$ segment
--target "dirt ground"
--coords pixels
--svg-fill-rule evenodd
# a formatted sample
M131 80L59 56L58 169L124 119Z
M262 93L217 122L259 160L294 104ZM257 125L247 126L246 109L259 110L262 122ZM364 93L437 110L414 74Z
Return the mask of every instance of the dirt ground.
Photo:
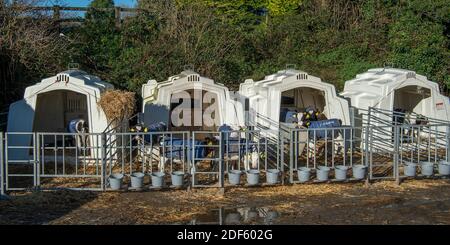
M10 200L0 201L0 224L187 224L207 222L218 223L269 224L450 224L450 182L447 178L438 180L409 180L398 186L392 181L376 182L367 187L362 183L307 184L301 185L251 188L227 188L224 194L215 189L204 189L136 192L99 192L77 191L56 191L17 193L10 194ZM258 218L250 219L248 210L253 210ZM268 214L273 217L267 222Z

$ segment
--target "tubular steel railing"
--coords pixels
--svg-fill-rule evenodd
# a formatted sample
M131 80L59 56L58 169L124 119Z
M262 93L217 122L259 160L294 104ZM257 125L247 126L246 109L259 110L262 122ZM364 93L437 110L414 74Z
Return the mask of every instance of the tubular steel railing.
M217 187L222 188L230 186L230 170L241 170L241 185L245 185L245 175L248 170L258 170L259 183L265 183L265 178L270 173L279 171L278 184L304 182L299 179L299 168L308 168L312 171L308 182L320 182L317 177L319 167L329 167L328 181L369 181L386 179L400 181L413 177L410 173L406 174L412 163L416 168L413 176L420 178L430 177L427 173L421 173L425 163L433 168L435 177L440 177L437 170L438 163L450 161L450 123L431 123L423 125L409 124L374 126L345 126L333 128L294 128L279 130L250 130L213 132L209 131L131 132L119 133L115 132L78 134L68 133L32 133L8 132L0 135L0 177L1 194L16 190L65 188L80 190L110 190L109 176L117 173L124 174L124 185L128 186L132 174L140 172L145 175L143 188L152 189L151 174L155 172L164 172L164 182L170 183L171 172L180 171L184 177L184 187ZM366 170L364 178L354 176L353 167L361 167ZM344 178L337 178L337 169L345 169Z

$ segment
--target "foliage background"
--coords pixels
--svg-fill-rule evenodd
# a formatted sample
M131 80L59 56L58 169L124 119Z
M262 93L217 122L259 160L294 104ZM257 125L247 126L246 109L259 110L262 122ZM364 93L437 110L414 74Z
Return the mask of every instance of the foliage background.
M450 23L450 4L448 0L246 0L140 0L137 7L145 11L125 18L119 29L115 24L113 11L97 11L93 9L86 13L84 24L78 27L66 28L56 28L54 23L48 22L44 28L47 35L59 40L49 48L49 43L36 44L31 51L25 52L6 41L20 27L8 25L8 7L0 0L0 68L3 92L14 90L14 95L2 96L2 108L21 96L25 87L44 77L66 69L70 63L78 63L80 68L96 75L120 88L140 93L141 85L151 78L161 81L172 75L177 74L188 64L202 74L235 89L247 78L259 79L266 75L285 68L287 64L294 64L298 68L336 85L337 89L341 90L345 81L370 68L387 65L413 70L439 83L443 92L447 94L450 87L450 53L449 49ZM91 7L114 7L113 0L93 0ZM22 26L21 32L28 31Z

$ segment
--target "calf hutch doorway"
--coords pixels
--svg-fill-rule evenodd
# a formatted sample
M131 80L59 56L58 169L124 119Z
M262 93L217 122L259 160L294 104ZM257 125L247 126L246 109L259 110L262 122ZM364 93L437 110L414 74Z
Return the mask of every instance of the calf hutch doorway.
M400 109L406 112L414 112L420 114L424 114L427 108L426 106L427 102L430 103L431 95L431 91L430 89L418 86L406 86L395 90L394 95L394 103L393 110Z
M220 123L220 118L217 94L209 91L197 89L192 89L174 93L171 96L171 100L169 116L169 131L216 131Z
M232 126L244 126L244 114L241 101L235 99L234 95L222 84L218 83L191 70L185 70L179 74L170 77L164 81L149 80L142 88L142 94L143 106L142 108L144 125L150 127L155 124L165 123L169 131L185 131L189 132L198 131L205 131L212 132L217 131L219 127L225 124Z
M257 128L277 130L280 128L292 128L297 126L294 120L290 120L296 114L305 112L307 108L317 110L325 117L329 119L337 119L341 121L343 125L350 125L349 108L347 100L337 95L334 85L324 82L319 78L311 75L303 71L291 69L279 71L273 74L267 75L262 80L256 81L249 79L242 83L239 90L240 94L248 100L249 110L247 124Z
M290 111L295 110L293 111L303 112L306 108L311 107L320 111L323 112L325 108L326 104L325 95L324 91L317 89L306 87L300 87L282 92L281 96L280 109L280 122L283 118L282 112L287 110Z
M35 112L35 117L33 127L33 132L67 132L67 127L72 120L81 119L88 122L87 96L76 92L63 90L57 90L39 94L37 97ZM88 123L87 128L89 128Z

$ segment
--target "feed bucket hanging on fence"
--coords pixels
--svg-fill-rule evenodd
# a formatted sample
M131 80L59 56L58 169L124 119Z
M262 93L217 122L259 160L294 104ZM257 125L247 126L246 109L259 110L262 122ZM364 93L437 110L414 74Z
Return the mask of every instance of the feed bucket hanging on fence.
M346 180L347 178L347 171L349 167L348 166L338 165L336 166L335 167L335 179L338 180Z
M239 185L240 183L240 179L242 172L243 171L237 170L231 170L229 171L228 172L228 179L230 184L233 185Z
M364 179L366 175L367 166L359 164L352 166L353 178L358 179Z
M317 169L317 179L320 181L327 181L329 177L330 168L326 166L319 166Z
M171 177L173 187L174 186L182 186L184 181L183 182L184 178L184 172L180 171L174 171L176 172L172 172Z
M450 175L450 163L446 161L440 161L438 168L438 170L439 174L443 176L447 176Z
M164 183L164 178L165 174L162 172L154 172L152 173L151 174L152 186L155 187L163 187Z
M421 174L425 176L431 176L433 175L434 165L432 162L425 162L421 163Z
M306 182L310 180L310 175L311 169L306 167L300 167L299 169L298 167L297 175L298 173L298 178L299 182Z
M124 175L119 173L115 173L117 174L112 174L109 176L109 180L110 186L112 190L117 190L121 189L122 185L122 183Z
M279 173L280 175L280 170L276 169L268 169L266 172L266 182L269 184L274 184L278 183Z
M410 162L409 162L405 164L404 169L404 175L408 177L414 177L416 176L416 172L417 164Z
M248 185L255 185L259 184L259 170L248 170L247 173L247 181Z
M131 187L134 188L142 188L143 184L144 176L146 176L142 173L140 172L136 172L131 174Z

